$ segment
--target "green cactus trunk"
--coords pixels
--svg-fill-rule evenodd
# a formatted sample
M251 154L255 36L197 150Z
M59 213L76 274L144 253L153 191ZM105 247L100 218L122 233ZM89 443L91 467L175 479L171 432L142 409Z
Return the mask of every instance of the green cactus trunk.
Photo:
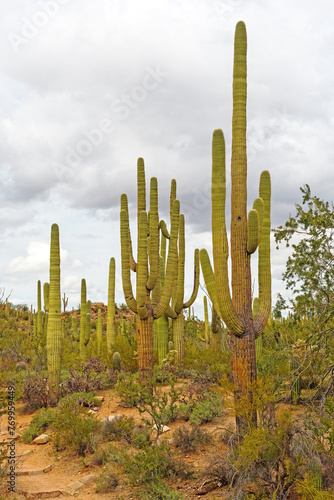
M233 92L232 144L231 177L231 229L232 293L230 293L228 274L228 261L229 253L225 217L226 182L225 163L225 143L222 131L218 129L213 133L212 160L212 228L214 272L206 250L201 250L200 255L202 268L208 292L215 308L231 333L231 360L235 391L235 408L244 407L247 400L250 413L236 414L237 432L245 434L250 426L256 425L257 418L253 403L253 392L257 377L256 367L255 340L262 332L269 317L271 305L270 240L270 176L268 171L261 172L259 196L254 202L253 207L247 215L247 166L246 143L246 107L247 85L246 79L247 71L246 59L247 47L246 29L243 21L236 25L234 52ZM250 258L258 247L259 252L258 265L259 300L258 310L253 320L251 285Z
M158 333L157 331L158 339L158 353L159 365L166 358L168 351L168 319L167 315L164 314L162 317L157 320L157 325Z
M51 230L50 263L50 277L49 314L47 330L47 364L49 392L49 402L50 406L56 406L59 400L59 390L61 363L62 341L61 308L60 277L60 261L59 238L59 229L57 224L53 224Z
M87 319L86 321L87 309L87 294L86 283L85 279L82 279L81 284L81 293L80 316L80 359L83 363L87 361L87 356L86 329L86 325Z
M204 320L205 334L204 336L206 348L210 347L209 346L210 341L209 330L209 321L208 312L207 297L205 296L203 297L204 311Z
M100 356L102 351L102 314L101 309L98 309L98 315L96 328L97 342L97 355Z
M222 348L222 335L220 323L219 318L216 311L214 307L213 306L212 312L211 333L211 342L212 346L216 351L216 349L221 350Z
M173 336L174 348L177 352L177 356L178 360L183 360L184 358L184 318L183 313L179 313L181 314L178 314L177 318L172 321L172 326Z
M48 282L45 282L43 285L43 293L44 307L44 311L47 313L49 310L49 300L50 286Z
M116 371L120 372L121 368L121 357L119 353L117 352L116 351L113 355L113 369Z
M115 260L112 256L109 263L108 291L108 297L107 320L107 352L110 353L116 341L115 320Z
M37 287L37 337L39 341L41 341L43 337L42 313L42 309L41 290L41 282L42 281L38 280Z
M141 382L145 382L150 381L153 375L154 362L153 349L153 318L141 319L138 314L136 322L137 338L138 365L139 371L139 378Z

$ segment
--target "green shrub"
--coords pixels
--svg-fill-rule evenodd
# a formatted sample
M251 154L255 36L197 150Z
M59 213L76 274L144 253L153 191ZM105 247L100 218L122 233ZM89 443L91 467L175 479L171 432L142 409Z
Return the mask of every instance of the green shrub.
M97 480L96 488L96 492L99 493L107 493L112 491L118 486L119 482L119 481L116 474L111 469L107 468L105 468L101 473Z
M283 500L290 497L295 491L296 484L301 484L308 473L310 461L317 457L314 445L309 435L293 422L289 411L283 410L277 417L278 425L274 428L259 427L252 430L240 440L240 436L235 436L229 440L228 450L225 454L217 453L211 462L208 473L224 485L229 485L231 498L246 498L245 494L251 490L254 494L253 498L274 498L278 500Z
M126 371L130 373L136 373L138 370L138 362L136 354L137 349L136 340L135 336L127 333L126 336L117 335L115 344L112 348L119 353L122 361L122 368Z
M75 395L71 395L62 399L54 412L54 419L51 426L55 429L55 437L54 442L57 450L62 450L67 449L76 453L81 456L84 456L86 452L93 452L97 441L97 431L101 425L94 415L88 413L87 409L79 404L77 404Z
M313 437L317 444L320 451L325 451L333 456L334 450L334 400L330 395L326 400L320 412L318 408L315 408L307 415L306 424L311 431Z
M51 425L54 419L55 410L40 409L33 417L28 428L23 431L21 438L25 443L30 443L37 437L45 431L47 427Z
M207 432L203 430L197 425L193 425L190 430L184 426L179 427L173 434L173 443L176 448L180 448L183 453L187 453L193 451L195 451L200 444L206 444L211 442L211 436Z
M106 447L102 446L97 449L91 459L91 463L94 465L104 465L110 462L121 465L124 463L126 457L128 456L126 451L116 447L112 444L110 444Z
M132 444L133 431L135 427L135 421L133 417L128 418L123 415L118 418L110 422L108 421L104 422L102 432L104 439L111 441L119 441L123 440L129 444Z
M156 481L147 485L140 494L140 498L143 500L185 500L185 497L181 493L174 490L168 485L161 481Z
M191 477L192 472L186 464L181 461L174 458L169 447L162 445L138 451L135 456L128 458L125 464L125 471L132 485L140 485L152 482L157 479L161 479L175 476L179 476L183 478Z
M143 416L142 421L148 426L155 429L156 433L156 441L161 433L163 426L172 421L176 418L178 409L177 405L181 392L175 389L175 382L174 378L170 377L170 388L168 393L159 387L154 376L151 381L145 385L141 385L133 376L127 377L122 376L119 380L116 390L121 397L122 401L137 408L140 414L148 414L149 418ZM149 387L153 388L151 393Z
M75 406L81 406L87 408L91 408L95 407L100 404L99 400L95 398L94 394L90 392L75 392L61 399L59 404L61 405L63 404L67 405L69 404Z
M203 423L212 421L216 417L221 415L222 408L221 397L211 392L205 392L204 394L197 397L193 398L189 401L185 403L181 403L179 407L179 414L184 418L194 424L199 425Z
M301 495L301 500L333 500L333 496L330 492L326 491L322 491L318 489L315 478L308 474L303 480L296 481L296 490L299 495Z
M131 408L137 406L142 400L138 378L138 374L136 375L131 374L127 375L121 372L118 376L118 381L115 389L121 400L122 406Z

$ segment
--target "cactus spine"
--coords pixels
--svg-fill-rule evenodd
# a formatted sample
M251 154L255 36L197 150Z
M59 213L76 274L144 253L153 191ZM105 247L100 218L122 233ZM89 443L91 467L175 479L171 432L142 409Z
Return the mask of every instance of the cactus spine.
M239 22L236 27L234 50L233 94L231 182L231 249L232 271L232 295L230 294L227 263L229 254L225 218L226 175L225 170L225 146L223 133L220 129L214 131L212 149L212 232L214 271L211 266L207 252L203 249L200 253L200 258L207 289L214 306L231 334L231 358L235 389L235 401L248 397L252 406L252 388L256 380L255 338L261 334L269 317L271 305L270 238L270 176L268 171L262 172L260 179L259 197L255 201L247 217L247 166L246 143L246 95L247 91L246 74L246 54L247 50L246 29L243 22ZM257 247L259 251L258 278L259 286L259 304L257 314L253 320L252 311L250 257ZM256 412L252 411L252 415L237 415L236 419L238 432L242 433L246 431L248 425L256 425Z
M115 260L113 257L110 259L109 266L108 291L108 297L107 320L107 352L110 353L112 347L115 343L116 339L115 328L114 321L115 323Z
M50 406L56 406L59 399L59 391L61 360L62 338L61 311L60 275L60 261L59 238L59 229L57 224L53 224L51 228L50 263L50 275L49 314L47 332L47 364L48 374L49 396Z
M151 378L153 370L153 320L162 316L168 307L172 293L173 278L176 272L177 260L177 241L179 217L179 203L176 199L173 204L173 212L166 271L166 277L163 288L158 287L154 296L151 292L159 282L159 224L157 179L153 177L150 183L150 204L149 221L146 209L146 194L144 164L143 159L139 158L137 166L137 221L138 239L137 262L133 258L129 223L128 202L126 195L122 193L121 200L121 243L122 265L122 280L125 299L128 306L137 316L136 326L139 372L140 381L144 382ZM136 272L136 297L134 297L130 275L131 270Z

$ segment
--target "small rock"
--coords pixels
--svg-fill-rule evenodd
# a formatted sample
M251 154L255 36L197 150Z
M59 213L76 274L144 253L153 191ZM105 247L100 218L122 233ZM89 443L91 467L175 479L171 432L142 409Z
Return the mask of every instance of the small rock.
M49 436L46 434L41 434L41 435L35 438L32 442L32 444L44 444L48 442L49 440Z
M46 473L51 471L52 470L52 466L51 464L49 465L43 469L43 472Z
M122 418L123 416L123 414L114 414L116 415L111 415L103 419L102 422L106 422L113 423L118 420Z
M86 485L90 484L96 481L97 477L95 474L90 474L80 479L80 482Z
M163 433L169 431L170 429L169 427L164 425L165 426L160 426L160 433ZM157 430L157 428L156 424L154 424L153 429L156 430Z
M35 450L27 450L22 453L17 455L19 457L23 457L33 452Z
M80 481L75 481L67 486L63 491L68 494L73 495L82 487L83 487L83 483Z
M103 397L105 396L94 396L94 399L99 400L97 401L103 402L105 398Z

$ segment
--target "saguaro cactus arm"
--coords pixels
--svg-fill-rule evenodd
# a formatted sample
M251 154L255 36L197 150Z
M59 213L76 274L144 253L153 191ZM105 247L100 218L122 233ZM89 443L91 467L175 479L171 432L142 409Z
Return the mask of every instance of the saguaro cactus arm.
M191 295L187 302L183 303L183 308L186 309L190 307L194 302L197 296L199 285L199 273L200 275L199 268L199 249L195 249L194 254L194 281L193 290Z
M179 226L179 218L180 204L178 200L173 201L173 210L168 251L166 270L164 282L162 289L159 303L153 309L153 316L157 319L165 313L169 306L170 299L172 294L173 282L173 278L176 273L177 265L177 245Z
M136 272L137 266L137 264L133 256L132 244L130 232L129 233L128 237L129 247L129 253L130 269L134 272ZM121 210L125 210L128 215L129 213L127 196L125 195L121 195Z
M156 284L159 277L159 223L158 206L158 202L157 179L153 177L150 182L150 196L149 229L149 257L150 271L146 286L147 290L153 290Z
M127 211L123 208L120 213L121 231L121 251L122 273L122 277L123 289L126 303L133 312L137 314L137 302L134 296L131 282L130 271L130 236L129 219L129 215ZM122 194L120 199L126 198L126 194ZM121 200L121 207L125 205Z
M259 240L259 216L258 212L254 209L249 210L248 219L248 228L247 247L247 251L249 254L253 254L256 250L258 248Z
M182 311L183 307L184 293L184 278L185 272L184 274L185 258L185 232L184 215L180 213L179 226L179 237L178 260L177 285L176 298L174 306L174 311L178 314Z
M44 308L45 312L48 312L49 308L49 300L50 286L48 282L45 282L43 285L43 290Z
M230 294L228 276L228 257L229 253L226 229L225 214L226 184L225 151L225 143L223 133L221 129L216 129L213 134L212 151L212 229L214 272L213 274L206 251L200 251L200 257L203 274L206 284L207 289L214 306L224 320L228 328L240 337L244 332L244 325L237 315Z
M259 301L258 310L254 320L254 328L257 337L260 333L261 334L269 318L271 307L271 275L270 252L270 210L271 186L270 175L268 171L261 172L259 193L264 202L263 219L261 238L259 246L258 280L259 284Z

